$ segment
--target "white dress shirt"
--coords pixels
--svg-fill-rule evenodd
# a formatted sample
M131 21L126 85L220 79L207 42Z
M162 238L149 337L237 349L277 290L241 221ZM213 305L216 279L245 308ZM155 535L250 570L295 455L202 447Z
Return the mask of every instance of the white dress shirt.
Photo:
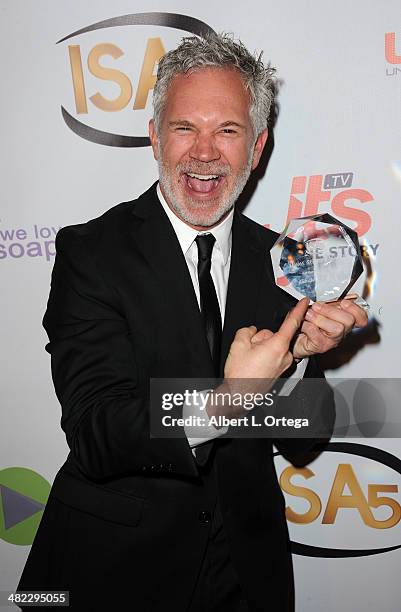
M178 240L186 261L199 306L200 308L200 294L198 274L197 270L198 260L198 249L195 240L199 234L213 234L216 240L212 251L211 274L216 291L223 326L229 273L230 269L232 236L233 208L229 213L226 218L217 225L209 230L199 231L192 228L180 219L171 209L166 202L158 183L157 188L157 193L161 203L175 231Z
M192 228L179 218L168 205L162 193L158 182L157 189L157 194L161 204L169 219L175 232L186 261L198 303L200 308L200 293L197 269L198 259L198 250L195 240L198 234L213 234L216 240L213 247L211 265L211 275L215 286L223 326L224 322L227 290L231 259L233 208L221 222L209 230L199 231ZM227 433L228 427L222 427L218 429L212 425L202 428L202 437L194 436L194 427L184 429L191 447L192 448ZM280 391L279 395L288 395L296 385L298 379L302 377L309 359L305 359L300 362L292 376L288 378ZM199 407L186 404L183 408L183 417L199 415ZM209 389L199 393L209 393Z

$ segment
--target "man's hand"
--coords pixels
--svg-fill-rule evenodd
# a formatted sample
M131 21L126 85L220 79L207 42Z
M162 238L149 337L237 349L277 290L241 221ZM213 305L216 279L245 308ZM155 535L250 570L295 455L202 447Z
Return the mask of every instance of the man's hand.
M319 353L324 353L336 347L349 332L355 327L362 327L366 326L368 322L368 318L364 310L360 307L353 303L352 299L344 299L340 301L331 303L322 303L316 302L307 311L305 315L305 319L301 327L301 332L294 343L293 352L294 358L299 359Z
M289 368L293 361L293 355L290 349L291 342L301 325L308 307L309 300L305 297L290 311L278 331L274 333L266 329L257 332L257 328L253 326L239 329L236 334L231 346L225 365L224 372L225 381L215 391L221 393L245 393L268 392L283 372ZM210 416L217 413L224 414L232 412L231 417L236 411L229 408L220 410L209 406L207 410Z
M224 378L235 379L253 378L276 379L292 364L293 356L289 349L292 339L300 327L307 311L309 299L304 298L290 311L278 331L274 333L266 329L257 331L255 326L244 328L238 330L233 341L225 364L224 373Z

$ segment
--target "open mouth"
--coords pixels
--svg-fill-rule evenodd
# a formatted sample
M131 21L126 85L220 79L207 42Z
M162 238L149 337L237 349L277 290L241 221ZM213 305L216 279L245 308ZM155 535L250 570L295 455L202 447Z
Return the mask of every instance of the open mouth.
M219 187L222 182L224 177L222 175L212 174L199 174L190 172L192 173L186 173L183 175L185 179L185 183L188 190L192 193L198 195L209 195L213 194Z

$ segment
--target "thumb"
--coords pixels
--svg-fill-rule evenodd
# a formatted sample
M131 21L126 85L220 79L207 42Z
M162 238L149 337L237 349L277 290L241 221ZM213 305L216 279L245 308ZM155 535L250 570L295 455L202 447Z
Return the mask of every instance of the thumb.
M237 330L236 334L234 339L237 341L242 341L249 342L256 333L257 329L256 326L251 325L253 326L248 327L244 327Z
M274 335L271 331L266 329L262 329L254 335L251 339L251 343L254 344L260 343L270 338Z

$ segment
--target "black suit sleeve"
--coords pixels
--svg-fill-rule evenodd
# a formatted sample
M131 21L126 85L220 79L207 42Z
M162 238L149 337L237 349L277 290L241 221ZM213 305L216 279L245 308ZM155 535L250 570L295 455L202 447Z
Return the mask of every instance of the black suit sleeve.
M334 392L325 379L324 374L320 366L318 356L309 357L309 362L302 380L300 380L288 398L283 400L281 406L283 415L299 418L308 418L314 437L308 438L299 436L292 438L279 438L274 440L275 445L283 456L293 463L302 463L304 454L313 452L314 447L322 445L330 440L335 425L335 411Z
M51 354L52 378L62 409L61 425L76 464L85 475L95 480L133 472L164 471L196 476L197 470L187 439L151 439L149 432L149 380L139 380L135 351L135 342L130 333L116 290L105 283L96 261L90 254L84 239L76 228L65 228L57 234L56 245L57 253L52 275L51 289L43 324L50 340L45 349Z

